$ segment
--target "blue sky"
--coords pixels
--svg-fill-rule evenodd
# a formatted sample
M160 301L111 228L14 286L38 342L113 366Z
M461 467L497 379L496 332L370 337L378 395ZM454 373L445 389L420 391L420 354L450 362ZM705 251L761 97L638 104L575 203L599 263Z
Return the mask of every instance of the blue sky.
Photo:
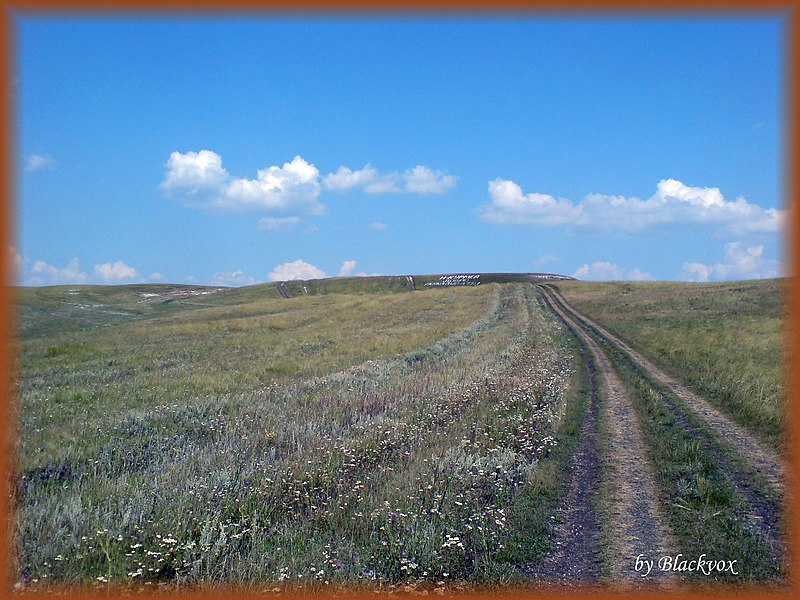
M502 16L250 15L241 18L140 15L114 17L17 15L17 226L11 252L20 282L28 285L157 282L239 285L281 279L358 274L390 274L489 271L548 271L592 279L721 280L775 276L783 273L783 168L784 16L778 13L742 16L546 16L533 13Z

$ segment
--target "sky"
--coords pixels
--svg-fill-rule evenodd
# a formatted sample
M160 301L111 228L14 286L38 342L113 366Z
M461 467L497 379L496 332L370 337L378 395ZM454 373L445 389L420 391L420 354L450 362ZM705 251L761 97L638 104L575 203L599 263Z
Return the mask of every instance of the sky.
M486 272L551 272L592 280L731 280L785 276L786 199L784 195L785 13L745 14L603 15L512 13L506 15L250 14L245 16L16 14L14 99L17 107L15 232L8 253L20 285L190 283L238 286L278 280L346 275L387 275Z

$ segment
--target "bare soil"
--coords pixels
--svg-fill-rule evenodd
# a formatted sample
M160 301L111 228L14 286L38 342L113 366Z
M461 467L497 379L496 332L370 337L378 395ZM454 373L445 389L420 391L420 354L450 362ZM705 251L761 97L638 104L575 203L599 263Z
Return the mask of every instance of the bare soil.
M549 288L539 288L544 290L546 300L555 313L576 333L581 344L588 351L597 370L602 398L598 416L605 438L600 457L606 525L605 540L608 544L607 562L612 580L630 586L639 586L670 583L669 574L654 569L645 579L635 568L637 557L654 560L674 553L675 544L665 516L659 503L653 467L650 463L637 418L626 392L610 361L599 346L560 305L557 298Z
M602 559L601 532L597 513L595 496L600 485L600 465L597 448L597 426L599 406L599 386L595 365L590 355L581 344L581 352L589 377L589 402L579 435L578 447L571 457L569 465L569 491L556 509L555 519L557 524L551 542L553 549L542 562L525 570L533 580L544 582L551 586L592 586L598 583L602 574ZM565 325L572 330L570 324L564 321Z

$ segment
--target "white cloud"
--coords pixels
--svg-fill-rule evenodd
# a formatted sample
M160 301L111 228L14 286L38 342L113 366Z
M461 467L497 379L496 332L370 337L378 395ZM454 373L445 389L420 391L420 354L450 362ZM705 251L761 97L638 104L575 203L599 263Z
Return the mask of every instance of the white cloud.
M148 275L143 282L150 281L164 281L165 277L160 273L159 272L155 272Z
M369 228L375 230L385 230L387 229L387 225L383 223L379 222L374 222L369 225Z
M59 268L42 261L36 261L31 268L30 275L28 282L33 285L81 284L87 282L88 275L80 270L79 258L74 258L63 268Z
M655 279L651 274L637 268L631 270L626 273L625 279L631 281L650 281Z
M340 191L349 191L358 188L364 188L366 191L371 189L376 190L368 193L379 193L380 185L379 183L383 177L378 172L375 168L368 164L363 169L355 171L345 166L340 166L338 170L334 173L330 173L323 178L323 183L326 189ZM379 187L372 188L375 184Z
M708 280L712 272L712 268L702 263L693 262L684 264L684 278L690 281L698 281L702 282Z
M53 166L55 164L55 160L49 155L31 154L26 157L25 171L32 172Z
M258 170L255 179L233 177L223 166L221 156L210 150L195 152L172 152L167 162L164 178L159 187L167 197L175 198L188 207L222 211L237 211L258 210L321 215L326 207L317 200L323 189L341 191L360 189L369 194L399 193L440 194L455 186L457 178L421 165L400 173L381 174L369 164L356 172L342 165L336 172L322 177L316 167L298 155L290 162ZM265 221L262 226L269 231L273 225L284 226L290 223Z
M339 272L339 276L348 276L352 274L356 267L357 262L354 260L347 260L343 262Z
M619 266L613 263L600 261L597 261L590 264L583 264L572 276L578 279L595 280L619 280L623 279L623 269Z
M94 270L94 276L107 283L124 281L132 279L140 276L136 269L127 265L121 261L117 261L113 263L107 263L95 265Z
M323 179L323 184L326 189L343 192L361 189L366 193L375 195L390 193L441 194L453 187L457 181L456 177L437 170L433 170L426 166L419 165L402 173L393 172L386 174L381 174L372 165L368 164L363 168L355 171L342 165L335 173L327 174Z
M266 217L259 220L258 224L258 228L263 231L278 231L290 228L300 223L301 219L298 217L280 217L274 218L270 217Z
M581 266L573 275L574 278L585 280L598 280L600 281L611 280L646 281L655 279L650 274L637 268L625 272L624 268L614 263L602 261L596 261L590 264L587 263Z
M239 270L231 272L219 272L214 274L212 280L216 285L231 286L237 286L254 285L262 282L251 276L247 276L243 271Z
M778 277L781 273L781 267L778 261L763 258L764 246L758 245L744 248L739 240L726 244L724 248L724 257L722 261L712 264L706 264L698 262L692 262L684 264L684 278L693 281L755 279Z
M403 173L402 178L405 184L405 191L412 193L423 194L442 194L456 185L457 177L445 174L441 171L435 171L425 166L418 165L412 169L407 170Z
M224 211L268 210L279 211L294 210L315 214L323 214L324 206L317 201L321 188L319 181L319 172L314 165L307 162L299 155L281 167L273 166L258 170L256 179L234 178L223 168L221 156L209 150L198 152L172 152L166 165L167 169L160 187L168 197L174 197L186 205L192 207Z
M322 270L300 259L278 265L268 275L268 281L274 281L302 280L323 278L327 276Z
M524 194L520 186L512 181L497 178L488 184L490 202L479 209L479 214L484 220L498 224L526 224L546 226L566 226L598 230L640 231L660 224L706 224L722 228L736 234L773 232L779 230L785 221L787 212L749 203L746 199L726 200L718 188L704 188L688 186L675 179L667 179L659 181L655 194L646 200L598 194L590 194L577 204L570 200L537 193Z

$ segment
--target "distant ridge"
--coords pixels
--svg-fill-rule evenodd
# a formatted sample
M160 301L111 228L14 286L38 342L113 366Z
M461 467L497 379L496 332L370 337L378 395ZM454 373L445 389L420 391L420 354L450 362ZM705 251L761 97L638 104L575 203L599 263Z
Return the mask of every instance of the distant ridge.
M509 273L462 272L454 273L411 275L344 277L335 277L305 280L291 280L275 282L275 288L281 297L288 299L295 296L334 293L370 293L410 291L416 291L434 287L473 286L494 283L536 283L544 281L575 280L572 276L550 273Z

